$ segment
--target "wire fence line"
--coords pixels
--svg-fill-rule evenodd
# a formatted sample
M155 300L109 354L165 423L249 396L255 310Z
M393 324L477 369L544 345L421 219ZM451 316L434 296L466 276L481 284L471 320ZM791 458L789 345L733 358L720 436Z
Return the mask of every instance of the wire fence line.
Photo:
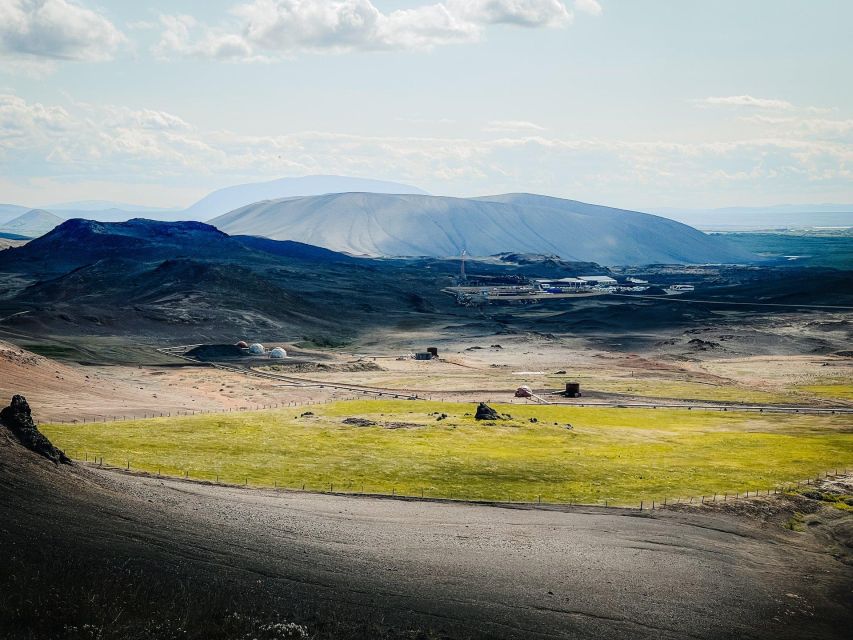
M219 473L187 468L181 473L163 473L161 466L154 472L150 466L134 468L130 458L123 464L104 460L104 456L78 451L70 451L66 454L76 462L101 469L170 480L180 480L225 487L346 496L353 496L427 500L432 501L532 506L539 505L588 507L599 507L651 511L686 505L705 506L734 503L793 492L826 480L849 477L850 469L839 466L803 480L777 483L769 487L681 496L649 497L651 492L631 501L603 498L593 502L556 497L543 493L532 495L530 500L514 499L508 495L503 498L466 495L464 491L439 490L425 484L412 492L411 487L399 489L392 485L390 492L385 484L384 488L371 487L365 482L341 481L291 483L274 481L253 481L250 476L245 476L242 480L226 479Z
M130 421L158 418L250 412L332 404L374 397L378 399L385 397L396 399L427 401L461 404L469 404L477 400L460 398L458 394L476 392L450 392L457 394L453 396L435 394L417 395L406 392L395 393L386 391L354 390L358 395L332 396L316 399L295 400L284 402L251 404L217 409L181 409L158 412L154 411L133 415L104 415L89 417L69 417L50 420L36 419L36 424L48 423L55 424L79 424ZM674 409L706 411L799 414L810 415L844 415L853 414L853 407L794 407L763 405L670 404L583 402L568 402L550 401L544 404L532 401L528 398L503 398L494 400L490 397L484 401L488 403L535 406L552 406L586 408L645 409Z

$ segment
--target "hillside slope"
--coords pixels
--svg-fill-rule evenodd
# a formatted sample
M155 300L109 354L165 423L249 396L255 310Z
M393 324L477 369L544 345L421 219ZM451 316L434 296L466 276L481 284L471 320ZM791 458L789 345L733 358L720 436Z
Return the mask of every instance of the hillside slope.
M289 239L352 254L395 256L457 256L464 248L470 255L489 255L505 252L552 253L568 260L616 264L740 262L755 259L748 252L731 246L721 238L709 236L683 224L652 215L542 196L515 194L469 199L416 195L397 195L362 193L345 193L299 198L291 198L255 203L214 219L210 222L225 233L261 235L276 239Z

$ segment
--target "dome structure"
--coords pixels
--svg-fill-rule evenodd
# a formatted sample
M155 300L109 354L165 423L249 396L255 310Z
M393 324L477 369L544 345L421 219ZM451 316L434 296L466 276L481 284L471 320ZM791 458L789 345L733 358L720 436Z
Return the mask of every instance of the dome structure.
M270 358L278 359L282 359L287 357L286 350L280 347L275 347L277 348L272 349L269 354Z
M247 349L249 345L244 341L240 340L242 341L237 342L235 346L236 346L241 349Z
M253 343L249 348L250 354L255 355L262 355L266 352L265 348L262 344L258 343Z

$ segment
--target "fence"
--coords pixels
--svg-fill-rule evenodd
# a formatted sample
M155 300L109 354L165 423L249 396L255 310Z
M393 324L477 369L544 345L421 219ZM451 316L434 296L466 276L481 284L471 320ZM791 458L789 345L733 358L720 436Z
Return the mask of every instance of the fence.
M191 409L155 412L144 412L140 415L103 415L95 417L57 419L46 421L55 424L69 424L100 423L157 418L258 411L331 404L336 402L351 401L367 397L459 403L471 403L477 400L462 399L457 396L462 393L470 393L474 396L476 392L456 392L455 396L428 394L421 395L403 391L398 392L363 389L346 389L351 393L357 393L362 395L330 396L322 399L304 400L260 404L218 409L200 410ZM550 402L545 405L531 401L527 398L504 398L496 400L496 404L514 404L542 406L568 406L580 408L655 409L673 409L730 412L777 413L812 415L846 415L853 414L853 408L841 407L828 408L743 405L679 404L607 403L573 402ZM315 386L322 388L328 387L335 392L339 387L321 384ZM490 397L484 400L490 404L494 400ZM46 422L36 418L37 425Z
M273 480L272 484L260 482L251 482L251 477L244 477L243 482L222 480L218 473L186 469L182 473L174 474L162 473L162 467L155 472L149 469L133 468L130 458L123 465L105 462L103 456L91 455L87 452L66 451L67 455L77 462L103 469L171 480L181 480L234 488L271 489L278 491L385 498L430 500L428 501L529 506L549 506L596 507L650 511L665 509L672 506L694 505L698 507L732 503L791 492L806 486L816 485L822 480L849 476L849 469L839 467L818 474L815 478L781 483L765 488L754 489L748 488L741 491L713 492L693 496L652 498L644 497L629 501L604 498L594 502L575 501L571 499L549 499L548 494L537 494L529 500L512 499L509 495L504 499L497 497L467 496L462 492L446 491L442 494L434 487L421 487L413 492L398 491L396 487L392 487L391 491L373 488L362 482L331 481L322 484L300 483L290 485Z

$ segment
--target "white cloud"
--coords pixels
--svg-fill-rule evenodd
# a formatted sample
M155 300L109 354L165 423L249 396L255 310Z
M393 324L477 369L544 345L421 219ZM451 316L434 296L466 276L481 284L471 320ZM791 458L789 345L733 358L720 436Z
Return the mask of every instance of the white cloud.
M488 122L483 131L490 132L529 132L545 131L545 128L537 124L527 121L519 121L515 120L509 121L500 121L497 120Z
M163 32L154 50L159 57L182 56L248 61L303 52L333 52L400 50L427 50L443 45L478 41L488 25L505 24L529 27L560 27L571 23L571 14L561 0L449 0L386 12L379 10L371 0L252 0L231 8L232 23L215 27L200 24L190 16L162 16Z
M718 202L722 199L737 200L743 193L775 200L813 198L844 200L853 198L853 148L849 143L853 122L807 119L796 126L773 120L743 139L699 142L570 139L548 136L533 123L513 123L514 132L477 139L455 137L367 136L333 132L306 131L259 136L223 131L205 131L176 115L154 109L135 109L121 106L74 103L59 106L30 102L12 94L0 96L0 175L24 185L41 181L127 185L139 182L150 184L153 192L174 193L201 184L212 186L290 175L337 174L387 178L418 184L436 193L476 194L524 190L638 207L638 193L649 202L665 203L676 194L682 200ZM33 185L31 201L47 198ZM67 199L59 189L49 199ZM83 196L69 187L69 194L78 199ZM27 195L23 186L13 192Z
M451 12L473 23L482 24L511 24L532 27L557 27L565 25L571 22L572 16L561 0L449 0L448 7Z
M748 95L738 95L734 96L720 96L710 97L692 101L699 106L726 106L754 108L768 110L791 110L795 108L793 104L787 101L779 99L758 98Z
M602 14L603 10L601 6L597 0L574 0L574 7L577 11L589 14L589 15L598 16Z
M264 57L255 55L249 43L241 36L212 29L204 25L200 25L196 19L188 15L162 15L159 20L163 28L159 41L153 46L153 52L158 58L165 59L175 55L183 57L209 59L227 61L263 61Z
M38 58L53 60L97 61L110 59L126 38L104 15L65 0L0 0L0 53L13 57Z

